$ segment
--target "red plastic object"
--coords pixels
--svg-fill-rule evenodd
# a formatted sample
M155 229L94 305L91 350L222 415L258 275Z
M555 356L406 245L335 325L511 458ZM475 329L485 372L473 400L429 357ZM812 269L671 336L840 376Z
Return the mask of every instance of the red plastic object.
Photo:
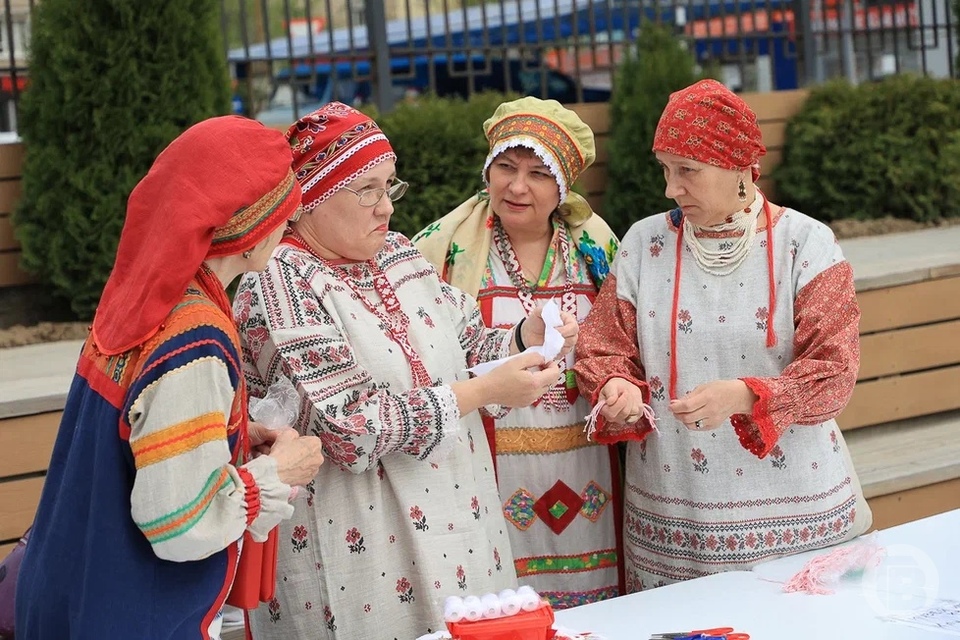
M552 608L548 603L544 602L539 609L530 612L524 611L515 615L493 619L473 621L450 622L446 623L448 629L455 640L552 640L556 634L553 629L554 615Z

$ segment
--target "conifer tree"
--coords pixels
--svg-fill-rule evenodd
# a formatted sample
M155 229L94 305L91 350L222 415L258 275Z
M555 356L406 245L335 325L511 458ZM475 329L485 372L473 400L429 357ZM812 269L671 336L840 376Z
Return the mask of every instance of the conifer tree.
M666 28L647 22L641 30L636 47L618 67L610 104L610 136L608 140L608 177L603 216L620 237L640 218L672 208L675 204L664 196L665 185L662 172L651 150L657 123L671 93L700 80L693 55Z
M210 0L45 0L37 4L32 21L30 80L20 104L19 130L24 143L23 194L14 220L23 249L23 266L51 285L54 294L68 299L74 312L83 320L92 316L113 262L129 194L159 152L184 129L207 117L230 112L229 82L219 26L219 1Z

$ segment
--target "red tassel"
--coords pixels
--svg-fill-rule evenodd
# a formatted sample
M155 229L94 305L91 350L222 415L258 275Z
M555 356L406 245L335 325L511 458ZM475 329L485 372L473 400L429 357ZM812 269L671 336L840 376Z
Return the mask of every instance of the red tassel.
M268 535L268 539L263 546L263 553L261 578L259 598L261 602L269 602L275 597L276 583L276 573L279 542L279 527L275 527Z
M683 239L683 223L682 218L677 230L676 259L671 319L670 377L669 384L669 396L671 400L677 399L677 380L678 376L677 353L677 326L681 271L681 263L683 248L682 237Z
M774 317L776 301L776 290L773 241L773 223L771 209L769 202L764 195L764 204L766 221L767 243L768 278L769 300L769 311L767 327L767 335L766 344L767 348L771 348L777 345L777 337L774 326Z

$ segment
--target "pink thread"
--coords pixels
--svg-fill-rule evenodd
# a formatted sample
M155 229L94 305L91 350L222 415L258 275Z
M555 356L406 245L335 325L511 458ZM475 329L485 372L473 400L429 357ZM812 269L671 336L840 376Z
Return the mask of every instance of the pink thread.
M585 417L585 423L583 431L587 434L588 442L593 440L593 435L596 430L597 421L601 411L605 405L605 401L602 398L592 409L589 415ZM647 419L652 429L655 433L659 434L659 430L656 424L656 416L652 408L647 403L642 403L642 417Z
M829 553L815 557L805 564L803 568L787 582L783 586L783 592L805 592L810 594L825 595L833 594L833 590L827 587L836 585L844 575L850 572L864 570L878 566L885 556L885 550L876 543L875 536L871 535L857 542L836 549Z

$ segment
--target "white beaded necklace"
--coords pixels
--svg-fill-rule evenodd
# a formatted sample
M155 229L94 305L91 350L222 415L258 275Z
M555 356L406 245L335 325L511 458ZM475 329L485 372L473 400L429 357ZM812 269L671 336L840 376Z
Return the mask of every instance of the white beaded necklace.
M763 208L763 196L758 189L752 206L736 212L729 221L711 227L701 227L694 224L685 215L683 219L684 231L683 240L693 255L699 267L708 273L719 276L726 276L735 271L746 258L752 248L757 229L758 214ZM711 249L704 246L696 236L697 231L707 231L714 233L739 232L737 237L730 246L723 249Z

